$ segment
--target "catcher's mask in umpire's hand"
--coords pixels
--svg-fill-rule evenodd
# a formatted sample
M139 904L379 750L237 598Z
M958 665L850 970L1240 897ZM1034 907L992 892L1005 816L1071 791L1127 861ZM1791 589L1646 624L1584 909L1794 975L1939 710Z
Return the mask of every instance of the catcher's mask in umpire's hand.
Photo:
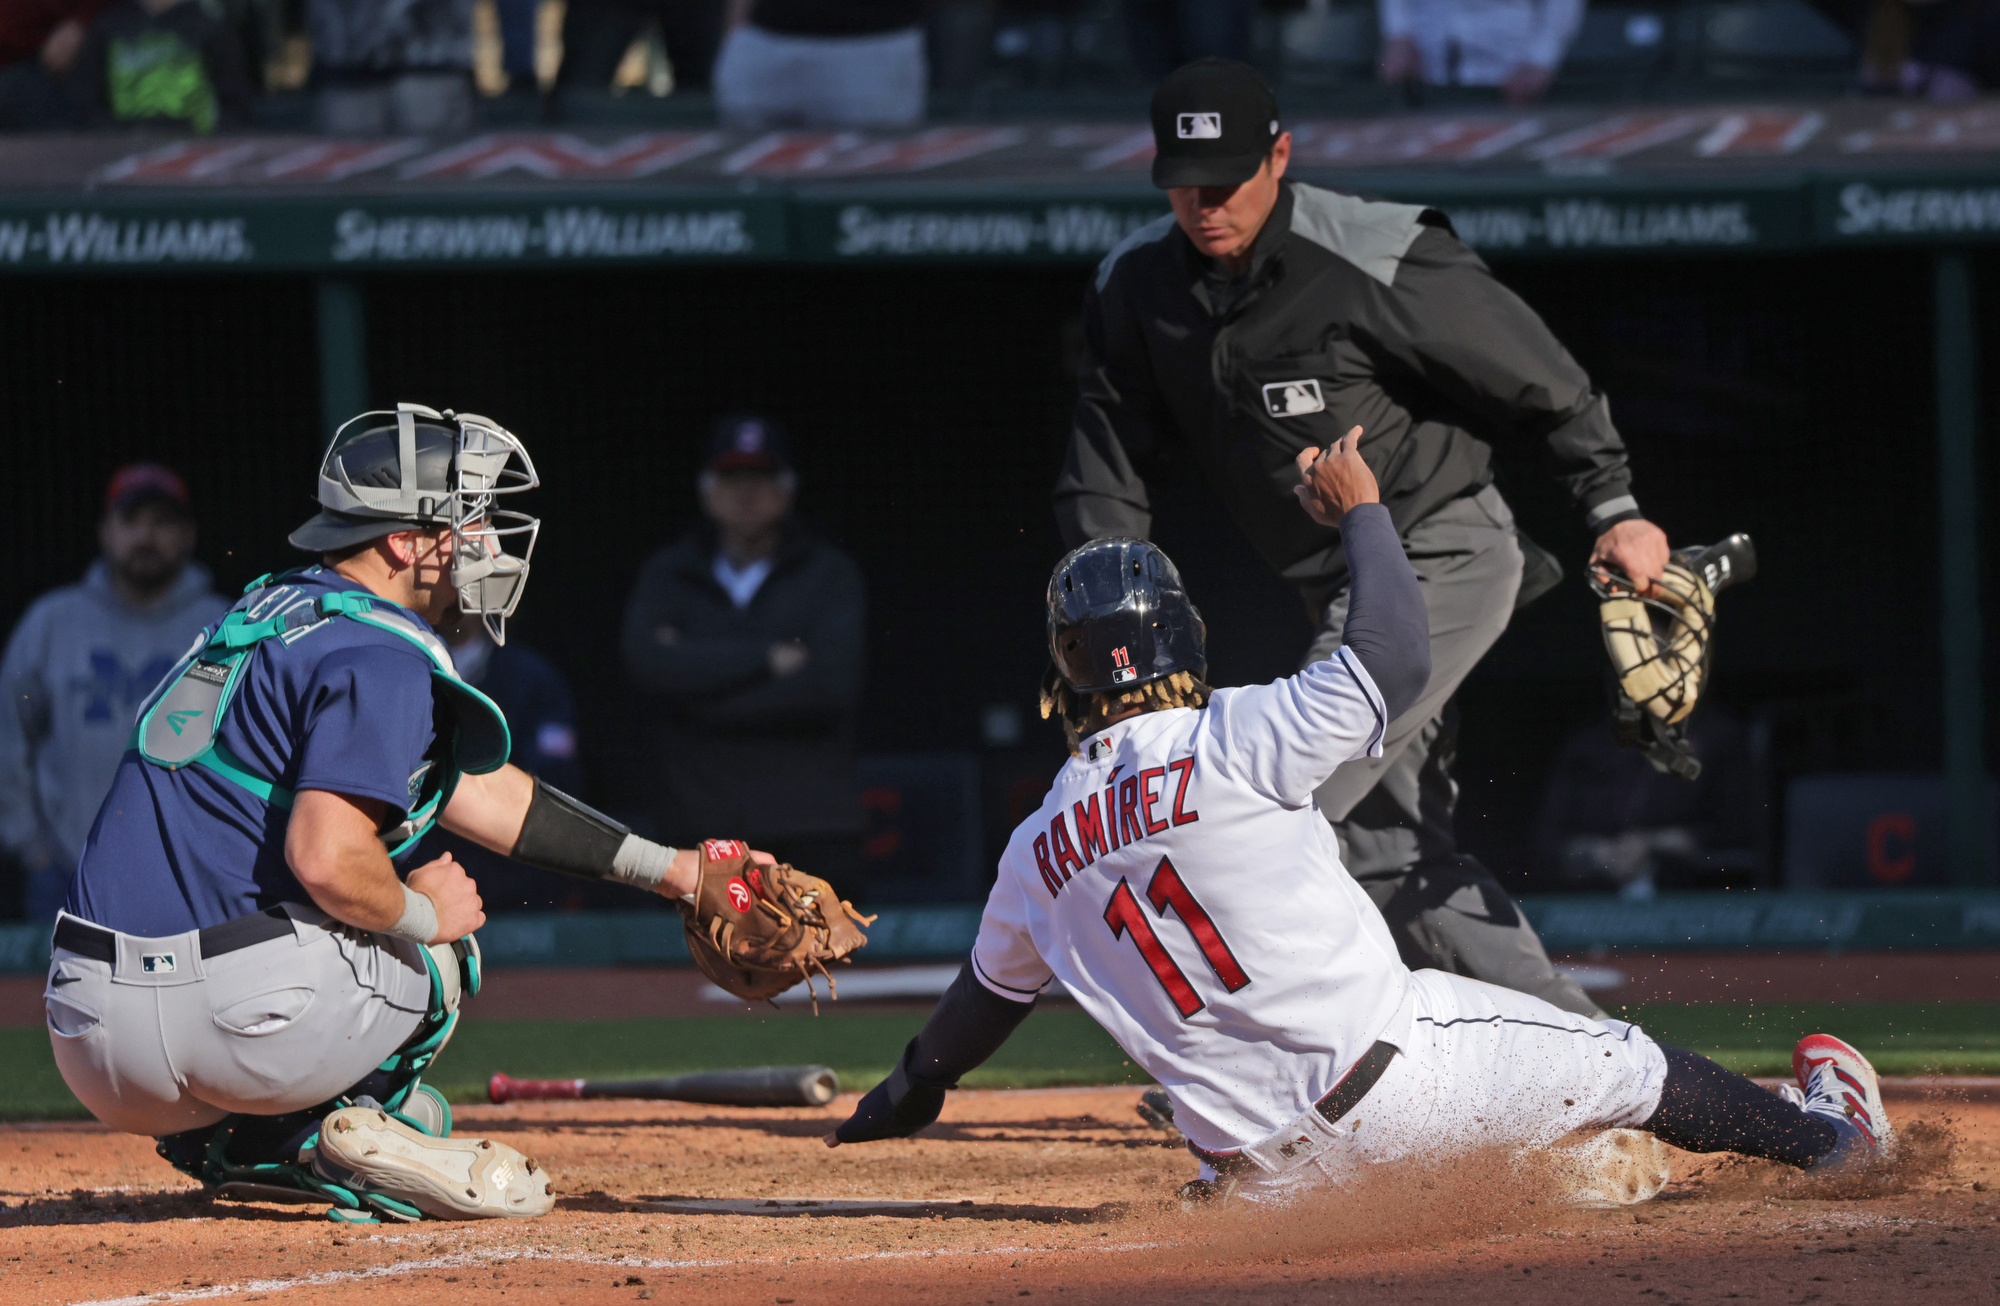
M1124 692L1184 670L1199 678L1206 675L1205 624L1186 593L1176 568L1163 552L1145 540L1105 537L1074 549L1055 568L1047 593L1049 647L1057 672L1077 692Z

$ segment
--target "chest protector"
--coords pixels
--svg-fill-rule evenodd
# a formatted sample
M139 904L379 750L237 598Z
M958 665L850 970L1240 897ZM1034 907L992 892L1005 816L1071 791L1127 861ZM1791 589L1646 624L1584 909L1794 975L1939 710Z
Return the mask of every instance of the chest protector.
M463 774L485 774L505 764L512 748L508 726L497 704L458 676L446 647L432 631L397 607L365 591L326 593L314 598L268 575L250 583L243 600L169 674L141 709L131 745L147 763L171 770L199 765L282 810L292 808L294 792L254 773L219 741L219 728L255 651L268 639L298 642L333 620L357 621L403 638L421 650L431 662L431 685L437 725L436 755L424 773L406 820L380 835L392 858L410 850L435 823Z

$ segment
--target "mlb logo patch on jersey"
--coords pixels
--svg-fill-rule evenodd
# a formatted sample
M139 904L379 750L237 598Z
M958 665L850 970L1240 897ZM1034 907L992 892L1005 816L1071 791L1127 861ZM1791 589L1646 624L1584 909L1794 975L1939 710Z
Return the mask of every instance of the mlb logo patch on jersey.
M1177 115L1176 134L1178 139L1191 140L1220 139L1222 135L1221 114L1217 112L1190 112Z
M169 974L177 972L176 956L172 953L144 954L141 958L142 972L148 974Z
M1325 411L1325 403L1318 379L1307 378L1298 380L1276 382L1264 385L1262 392L1268 415L1275 417L1287 417L1313 414Z
M1113 742L1109 737L1090 740L1087 750L1088 760L1093 762L1097 760L1100 755L1108 757L1113 751Z

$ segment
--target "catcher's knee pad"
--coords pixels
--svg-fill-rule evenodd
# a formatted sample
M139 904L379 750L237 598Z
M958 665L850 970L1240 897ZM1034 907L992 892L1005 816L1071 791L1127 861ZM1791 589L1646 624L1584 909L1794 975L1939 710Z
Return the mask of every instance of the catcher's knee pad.
M481 981L481 955L475 935L467 935L453 943L427 945L426 950L434 982L433 1009L440 1009L446 1014L455 1013L462 1001L478 993Z

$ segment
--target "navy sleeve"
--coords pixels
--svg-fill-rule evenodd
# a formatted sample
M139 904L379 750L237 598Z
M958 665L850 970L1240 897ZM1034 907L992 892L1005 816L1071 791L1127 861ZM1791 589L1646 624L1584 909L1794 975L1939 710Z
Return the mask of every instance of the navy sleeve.
M406 814L419 786L434 733L429 661L416 649L403 650L385 645L360 645L331 652L316 665L304 696L296 790L316 789L383 801Z
M923 1029L907 1046L897 1067L859 1102L852 1116L834 1131L842 1144L909 1135L937 1120L946 1091L956 1087L959 1077L983 1063L1001 1046L1033 1009L1034 1002L1018 1003L998 997L977 980L968 961L940 1001Z
M1414 705L1427 685L1431 671L1428 619L1418 580L1405 555L1388 510L1379 504L1361 504L1348 511L1340 527L1351 576L1349 603L1341 645L1359 659L1383 697L1391 720Z

